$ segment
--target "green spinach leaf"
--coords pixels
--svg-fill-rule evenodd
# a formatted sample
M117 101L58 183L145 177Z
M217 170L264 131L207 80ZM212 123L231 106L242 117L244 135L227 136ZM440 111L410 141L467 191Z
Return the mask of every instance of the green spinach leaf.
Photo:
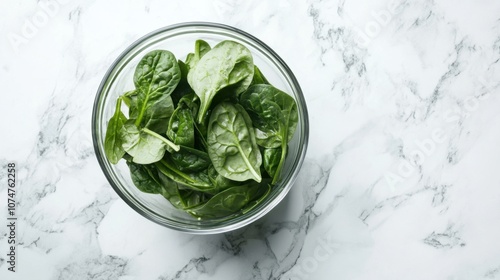
M209 195L205 193L192 190L179 190L181 201L183 205L183 209L186 210L191 208L196 207L204 203L209 199L210 195Z
M204 170L200 172L195 172L189 173L180 171L171 160L166 157L155 164L161 173L166 176L187 188L194 190L208 193L213 194L214 192L214 186L212 186L208 177L207 170Z
M181 146L180 150L177 152L171 153L170 156L175 165L180 171L187 172L198 172L208 168L211 164L210 158L207 153L185 146Z
M251 120L245 110L239 104L221 103L215 107L211 114L209 122L207 138L208 150L209 157L218 173L227 178L236 181L244 181L250 179L260 182L262 178L260 172L260 168L262 161L261 155L256 142Z
M270 84L269 82L262 73L259 68L255 65L254 66L254 75L252 80L251 85L258 84Z
M182 184L180 184L159 172L158 175L162 184L162 190L161 194L176 208L184 210L200 205L205 202L209 199L210 195L202 192L195 191L190 189L186 189Z
M163 157L168 146L177 152L180 148L180 147L158 134L146 128L139 130L132 120L130 120L125 123L120 132L120 136L123 142L122 147L128 154L132 156L135 163L148 164L159 161Z
M292 97L270 85L253 85L244 93L240 96L240 103L249 114L256 129L257 144L267 148L274 148L278 147L283 143L288 143L292 138L298 122L298 115L296 103Z
M180 190L179 189L179 184L173 180L172 180L158 171L158 177L160 180L162 187L161 192L162 196L168 200L174 207L180 209L184 209L184 205L181 198L182 195Z
M183 145L189 147L194 147L195 138L194 131L194 122L191 109L186 108L178 107L174 112L171 117L168 126L167 135L175 144L179 145Z
M230 187L239 186L237 185L242 185L242 182L233 181L219 174L213 166L214 165L210 165L208 168L208 177L212 185L219 191L221 191Z
M197 95L193 92L190 92L182 97L179 101L178 103L178 107L187 108L189 108L192 112L193 117L197 115L198 110L199 106L199 99Z
M193 92L184 96L180 99L178 104L178 108L187 108L191 110L193 118L193 122L195 135L195 148L200 150L207 151L206 137L207 127L208 120L201 124L197 124L194 120L194 118L197 114L199 107L199 99L197 95Z
M137 92L136 90L132 90L125 93L121 96L121 98L126 105L127 106L130 108L133 101L131 100L134 99L137 97Z
M195 41L195 57L199 57L197 58L200 59L207 53L211 50L211 46L205 41L200 39Z
M271 178L274 178L277 174L278 169L280 161L282 156L282 152L283 152L281 148L266 148L264 149L263 158L263 164L264 168Z
M135 125L138 126L151 128L159 123L166 123L172 112L173 108L173 103L170 95L179 83L181 76L181 72L175 56L171 52L163 50L156 50L148 53L139 61L134 74L134 83L137 90L137 100L136 111L131 114L130 118L135 118ZM163 134L166 130L160 131L156 130Z
M158 100L154 105L148 107L146 114L149 118L143 120L142 125L147 128L160 134L165 134L168 128L169 119L174 111L174 107L173 102L171 96L161 96ZM129 115L132 120L138 118L137 101L137 97L131 97L131 105L129 108Z
M227 216L235 213L243 209L248 203L256 198L261 191L262 187L259 183L251 183L250 184L239 186L229 188L215 195L206 202L196 207L193 207L187 210L193 216L200 218L218 218Z
M251 201L243 208L241 212L244 214L248 212L264 201L270 193L271 191L271 185L269 181L264 182L263 180L259 189L258 192L255 196L255 199Z
M292 97L270 85L252 85L246 92L241 95L240 104L248 111L254 125L258 145L268 148L276 148L281 147L280 161L275 169L271 170L268 163L266 171L270 171L274 172L272 184L278 181L286 156L287 143L291 140L295 131L298 121L297 105ZM273 156L273 167L276 160Z
M186 59L186 63L189 69L193 69L195 66L199 61L207 52L211 50L210 46L206 41L202 40L196 40L195 45L195 52L193 53L188 54L188 55Z
M171 95L173 102L174 106L177 106L178 103L181 98L186 95L190 93L194 93L189 84L187 81L187 77L189 70L189 66L180 60L178 60L178 63L181 74L181 77L179 83L172 93Z
M222 41L204 55L188 73L188 81L191 87L200 98L201 102L200 109L198 113L197 122L202 123L205 118L208 109L215 95L222 89L231 85L233 92L237 95L246 90L250 84L254 75L253 59L249 50L244 46L233 41Z
M131 178L135 186L141 191L147 193L157 194L162 192L162 184L158 176L158 171L154 165L145 165L139 164L132 162L127 162L131 174Z
M120 132L126 121L127 120L125 116L121 111L122 98L118 98L115 109L114 115L109 120L106 132L104 144L104 149L106 156L111 163L116 164L124 156L125 152L122 146L123 141Z

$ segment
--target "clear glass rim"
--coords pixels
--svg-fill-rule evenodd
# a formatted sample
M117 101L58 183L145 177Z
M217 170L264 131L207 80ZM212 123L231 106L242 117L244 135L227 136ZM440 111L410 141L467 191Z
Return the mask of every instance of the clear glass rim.
M252 35L234 27L218 23L204 22L185 22L164 27L151 32L141 37L126 48L113 62L105 74L97 91L93 106L91 125L93 144L97 160L107 180L118 195L134 210L151 221L175 230L195 234L215 234L234 230L247 225L257 220L266 214L278 204L286 195L293 185L305 157L308 142L309 130L308 114L305 99L299 84L293 73L284 61L267 45ZM261 204L248 212L226 221L215 222L209 226L205 225L201 227L197 225L184 223L165 218L150 210L128 193L124 193L124 188L120 187L109 172L102 145L98 138L99 122L99 111L101 99L105 89L112 81L118 65L139 46L158 35L180 29L200 29L214 29L223 32L231 32L252 42L254 47L264 50L263 54L267 56L286 74L286 78L293 90L299 113L301 125L301 130L298 148L298 155L292 164L292 171L283 181L281 189L276 192L274 196L267 199L267 203Z

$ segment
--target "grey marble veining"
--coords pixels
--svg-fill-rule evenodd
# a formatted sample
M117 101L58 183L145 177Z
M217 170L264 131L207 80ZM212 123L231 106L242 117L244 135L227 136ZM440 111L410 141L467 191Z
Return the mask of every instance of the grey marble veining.
M0 166L15 161L18 167L18 265L16 274L7 271L7 227L0 227L0 279L118 279L122 280L167 279L440 279L454 280L500 279L500 95L500 2L492 0L476 1L392 1L299 0L257 1L226 0L206 1L87 1L46 1L0 2L0 77L4 119L1 123ZM184 21L212 21L232 25L253 34L273 48L290 66L302 86L310 113L310 141L307 156L297 181L290 193L271 213L249 226L229 233L209 236L194 236L169 230L144 219L118 198L102 174L93 152L90 129L90 116L97 87L110 64L125 47L141 36L157 28ZM6 171L0 171L0 202L7 198ZM7 212L1 209L0 218L6 222Z

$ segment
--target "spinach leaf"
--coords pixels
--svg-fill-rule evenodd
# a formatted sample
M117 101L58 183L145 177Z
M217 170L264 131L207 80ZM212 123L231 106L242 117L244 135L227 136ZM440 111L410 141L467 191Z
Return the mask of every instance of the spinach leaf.
M120 132L124 124L127 120L125 116L121 111L122 98L118 98L115 109L114 115L110 118L106 132L104 144L104 149L106 156L111 163L116 164L124 156L125 152L122 146L122 139L120 135Z
M162 187L161 192L162 196L168 200L174 207L180 209L184 209L184 205L181 198L181 193L179 189L179 184L173 180L172 180L158 171L158 177L160 180Z
M195 41L195 57L197 57L200 59L207 53L211 50L211 46L205 41L200 39Z
M210 117L207 136L208 152L210 158L214 166L218 173L227 178L236 181L244 181L250 179L260 182L262 178L260 172L260 168L262 161L261 155L256 142L251 120L245 110L240 105L223 102L216 106L212 112Z
M197 172L206 169L210 166L211 162L209 157L207 153L191 148L185 146L181 146L180 150L177 152L171 153L170 156L175 165L180 171L187 172Z
M275 102L268 100L259 100L258 98L246 99L243 97L240 102L248 112L254 126L257 142L259 146L270 148L279 147L283 141L284 133L283 117L279 106Z
M273 172L273 184L278 181L286 156L287 143L291 140L295 131L298 121L297 105L292 97L270 85L253 85L244 93L240 96L240 104L248 111L254 125L258 145L268 148L276 148L281 146L281 151L280 160L276 168L273 171L268 163L266 171ZM273 166L275 163L276 157L273 155Z
M194 135L194 122L191 110L178 107L174 112L171 117L168 126L167 135L175 144L179 145L183 145L189 147L194 147L195 136Z
M162 184L158 176L158 171L154 165L145 165L139 164L132 162L127 162L131 174L131 178L135 186L141 191L147 193L157 194L162 192Z
M207 52L211 50L210 46L206 41L202 40L196 40L195 45L195 52L193 53L188 54L187 58L186 59L186 65L187 63L189 69L191 69L195 67L195 66L199 61Z
M278 147L284 143L288 143L292 138L298 122L298 115L296 103L292 97L270 85L253 85L244 93L240 96L240 103L249 114L256 129L257 144L267 148L274 148Z
M197 95L194 92L190 92L182 97L179 101L178 103L178 107L187 108L188 108L192 111L192 115L195 116L197 114L199 106L199 99Z
M208 144L207 146L206 140L208 120L206 119L205 123L199 124L193 121L195 136L195 148L200 150L207 151ZM197 95L193 92L184 96L180 99L178 104L178 108L188 108L191 110L193 118L196 116L199 108L199 99Z
M251 85L258 84L270 84L268 81L257 66L255 64L254 67L254 75L252 80Z
M144 119L141 125L150 129L158 133L163 134L167 132L169 120L174 111L174 107L173 102L171 96L161 96L155 104L147 108L146 113L149 117L148 120ZM139 112L137 109L137 97L134 97L130 99L131 101L131 105L129 108L129 115L131 119L137 119Z
M155 164L161 173L166 176L189 189L214 194L214 187L210 184L210 180L208 178L207 169L200 172L195 172L191 173L185 172L180 171L171 160L166 157L160 161Z
M205 193L191 190L179 190L180 198L183 205L184 210L199 206L200 205L204 203L209 199L209 195Z
M129 109L133 101L131 100L134 99L137 97L137 92L136 90L132 90L125 93L121 96L121 98L126 105L127 107L128 105Z
M264 149L263 158L263 164L264 168L271 178L274 178L277 174L279 164L282 156L282 152L283 152L281 148L266 148Z
M188 209L187 212L196 217L201 218L219 218L233 214L239 211L247 205L248 203L256 198L260 192L261 185L257 183L252 183L240 186L232 187L220 192L212 197L207 202L195 207Z
M174 110L174 105L172 97L168 95L160 95L155 102L151 102L151 106L147 106L144 115L148 117L143 120L141 125L161 134L165 133L168 127L168 121ZM124 96L124 100L129 108L129 115L130 119L135 119L139 118L140 111L138 108L138 97L140 90L136 89L126 93Z
M213 166L214 165L210 165L208 168L208 177L212 185L219 191L232 187L237 186L242 184L242 182L233 181L219 174Z
M181 73L176 58L171 52L163 50L156 50L148 53L139 61L134 74L134 83L137 90L137 112L130 116L130 118L135 118L135 125L145 127L151 128L151 125L158 125L158 123L165 122L172 113L167 109L174 106L170 96L180 81ZM157 131L163 134L166 131ZM148 122L153 121L153 123Z
M180 60L178 60L179 70L180 68L181 77L179 82L177 86L174 90L171 95L174 104L176 107L178 103L181 98L186 95L190 93L194 93L194 92L187 81L187 77L189 70L189 66Z
M133 122L135 120L130 120L125 123L120 132L120 136L123 142L122 147L127 153L133 157L133 162L143 164L147 164L157 162L163 157L168 146L177 152L180 148L180 147L158 134L146 128L139 130Z
M185 187L159 172L158 176L162 184L161 194L176 208L184 210L190 208L195 207L207 201L210 195L205 193L196 191L189 189L185 189Z
M186 64L188 71L191 67L190 68L191 64L194 68L194 64L195 65L197 61L195 63L195 57L194 59L195 54L193 53L188 53L187 57L186 55L185 66Z
M266 197L270 194L271 190L271 186L270 182L266 181L265 183L264 180L261 184L261 188L259 188L258 192L255 196L256 199L250 202L243 208L241 212L244 214L248 212L264 201ZM264 185L266 186L264 188L263 184Z
M204 55L188 73L188 81L191 87L200 98L201 102L200 108L198 113L197 122L202 123L205 118L208 109L215 95L222 89L231 85L233 92L237 95L246 90L250 84L254 75L253 59L250 52L245 46L233 41L222 41Z

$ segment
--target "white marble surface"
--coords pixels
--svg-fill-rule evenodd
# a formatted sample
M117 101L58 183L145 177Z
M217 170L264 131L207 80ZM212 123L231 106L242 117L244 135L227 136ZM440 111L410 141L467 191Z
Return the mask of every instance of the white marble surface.
M0 159L0 220L6 224L6 162L16 161L18 168L18 260L16 273L7 272L7 226L0 226L0 279L118 279L122 280L165 279L444 279L500 279L500 2L495 0L466 1L306 0L250 1L239 0L129 1L44 1L0 1L0 76L2 108ZM117 197L102 174L94 155L90 130L91 109L97 87L109 65L126 46L150 31L171 24L193 20L225 23L252 33L272 47L292 68L303 88L309 109L311 128L309 150L297 183L283 202L269 214L252 225L232 233L209 236L194 236L169 230L142 218Z

